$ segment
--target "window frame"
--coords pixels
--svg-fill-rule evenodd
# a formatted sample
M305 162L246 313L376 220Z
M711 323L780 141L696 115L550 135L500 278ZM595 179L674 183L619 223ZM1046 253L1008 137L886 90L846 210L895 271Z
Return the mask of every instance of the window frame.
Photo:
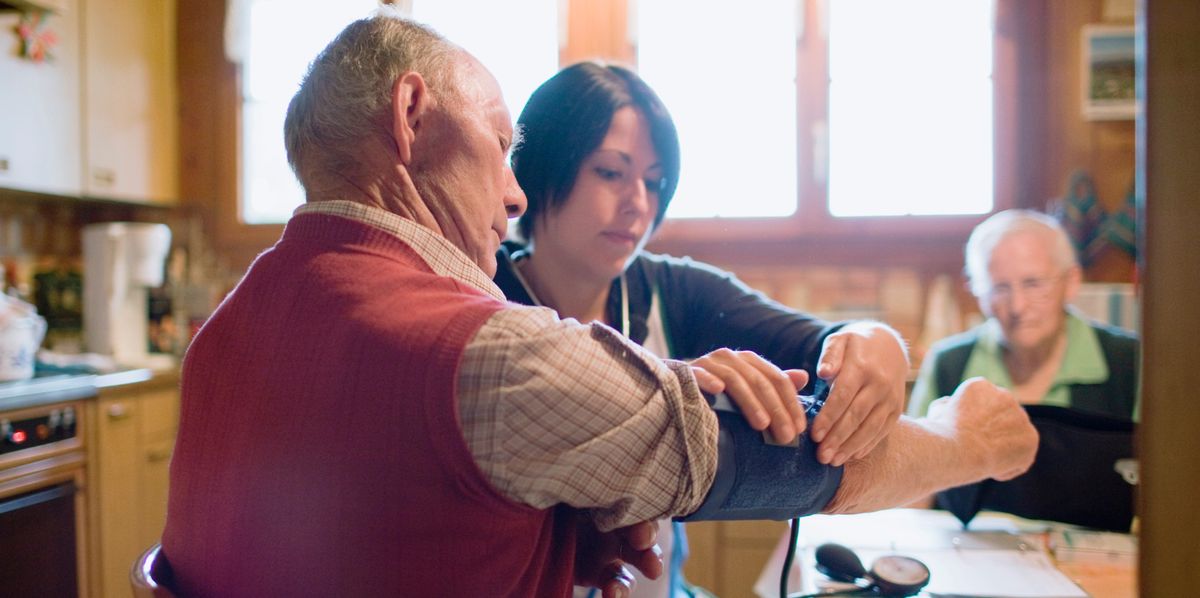
M828 95L807 91L828 85L827 48L820 29L821 0L803 0L805 32L797 38L798 210L792 216L748 219L672 219L665 221L648 248L653 251L692 256L725 265L787 263L810 256L822 263L902 263L957 269L961 263L961 247L972 227L990 214L954 216L833 217L828 211L824 184L814 180L809 169L799 167L813 160L811 125L825 116ZM180 96L206 100L181 103L181 123L193 138L182 147L182 191L202 213L207 213L217 251L231 267L247 266L254 256L275 242L283 231L283 224L247 224L241 221L241 68L224 58L221 38L211 32L223 30L224 4L181 10L177 20L180 39ZM997 0L994 54L995 188L993 210L1034 206L1044 198L1034 198L1039 181L1022 173L1037 173L1040 155L1035 143L1019 155L1015 150L1026 139L1037 139L1042 116L1036 109L1018 117L1021 102L1035 102L1043 83L1036 73L1021 73L1016 66L1041 52L1041 13L1018 2ZM563 0L567 8L565 42L559 49L560 65L595 58L635 64L637 47L630 37L627 1ZM839 252L828 252L829 245L838 245ZM922 261L932 255L939 264Z
M814 159L813 127L828 123L828 90L829 80L828 47L821 20L823 16L819 1L802 0L804 30L797 35L797 211L790 216L763 218L711 218L667 219L661 227L650 249L674 253L692 251L699 244L713 242L744 244L747 252L757 255L756 246L779 248L779 244L789 242L802 250L808 245L825 245L868 236L879 247L903 247L931 237L952 239L956 257L961 254L961 246L974 226L993 213L1022 205L1017 200L1019 191L1014 184L1020 173L1015 154L1021 132L1017 101L1021 84L1017 67L1022 50L1018 41L1010 37L1012 32L1022 30L1013 23L1023 17L1019 10L1003 10L1003 2L997 8L993 54L994 144L993 169L993 206L990 212L974 215L920 215L836 217L830 212L828 201L828 177L817 178L811 166Z

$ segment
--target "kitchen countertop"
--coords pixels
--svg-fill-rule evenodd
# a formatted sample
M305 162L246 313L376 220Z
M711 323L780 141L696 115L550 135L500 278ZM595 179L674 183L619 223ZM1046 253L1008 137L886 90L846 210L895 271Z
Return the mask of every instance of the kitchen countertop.
M39 375L27 380L0 382L0 412L80 399L95 397L103 389L145 382L161 376L176 375L174 370L153 370L146 368L132 368L111 373L101 374L66 374L56 373Z

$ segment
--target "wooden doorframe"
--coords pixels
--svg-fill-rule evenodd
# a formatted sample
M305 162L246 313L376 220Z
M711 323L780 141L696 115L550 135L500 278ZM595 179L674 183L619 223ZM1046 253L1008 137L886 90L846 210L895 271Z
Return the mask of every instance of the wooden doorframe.
M1139 91L1145 104L1137 126L1137 160L1140 270L1143 288L1142 416L1138 447L1141 455L1139 588L1141 597L1193 595L1200 583L1200 545L1195 534L1200 531L1200 511L1195 503L1200 483L1200 370L1195 360L1200 353L1200 254L1196 236L1200 228L1200 139L1194 107L1200 103L1200 3L1163 0L1139 0L1139 28L1144 60L1139 71Z

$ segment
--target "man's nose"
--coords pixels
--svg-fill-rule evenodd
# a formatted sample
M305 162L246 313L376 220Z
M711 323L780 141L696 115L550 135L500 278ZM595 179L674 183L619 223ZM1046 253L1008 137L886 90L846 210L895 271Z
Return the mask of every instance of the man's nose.
M1025 291L1018 286L1015 286L1008 295L1007 301L1010 312L1021 313L1028 303L1028 298Z
M503 201L504 201L505 210L508 218L516 218L521 216L527 209L527 199L525 194L516 181L515 176L510 169L507 174L508 182Z

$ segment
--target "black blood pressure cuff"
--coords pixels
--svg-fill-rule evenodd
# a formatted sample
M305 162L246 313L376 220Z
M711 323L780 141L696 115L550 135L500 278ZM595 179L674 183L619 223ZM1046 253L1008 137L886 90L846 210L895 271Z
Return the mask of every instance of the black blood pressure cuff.
M820 512L833 497L841 483L843 468L820 464L816 458L816 443L812 442L807 431L800 435L798 446L781 446L765 442L763 433L750 427L745 418L722 394L709 401L717 415L719 426L718 463L714 481L706 499L694 513L676 519L683 521L728 520L785 520ZM809 398L805 403L809 427L824 400Z

